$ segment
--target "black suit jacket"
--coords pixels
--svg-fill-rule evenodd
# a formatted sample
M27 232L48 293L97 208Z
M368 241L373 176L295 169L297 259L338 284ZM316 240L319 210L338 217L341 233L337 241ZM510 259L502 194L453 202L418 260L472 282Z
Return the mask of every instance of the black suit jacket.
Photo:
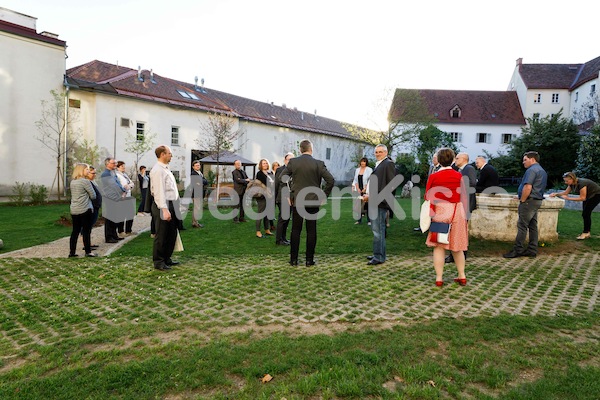
M327 169L323 161L314 158L308 154L302 154L301 156L290 159L286 168L282 173L282 176L289 176L291 179L291 192L292 202L296 202L296 195L304 188L308 187L321 188L321 181L325 180L325 186L323 190L328 197L334 185L335 180L331 173ZM318 199L316 193L308 193L303 200L313 201Z
M248 177L246 173L243 169L235 169L232 173L233 177L234 189L239 196L242 196L246 189L248 183L245 179L249 178Z
M282 182L282 177L283 173L287 168L286 164L278 168L275 173L275 187L276 199L276 203L279 204L281 203L282 190L283 188L286 184Z
M369 180L369 196L373 196L375 193L379 193L393 180L396 174L395 164L387 157L378 164L373 171ZM386 201L383 201L378 204L378 208L393 209ZM396 187L392 187L392 191L395 191L397 184ZM377 177L377 180L373 179L373 175Z
M466 164L460 172L463 176L468 178L468 182L466 182L467 186L471 188L475 188L477 180L476 175L476 171L474 167L470 164ZM473 193L469 194L469 211L472 212L476 207L476 195L474 191Z
M481 193L485 189L489 187L495 186L499 186L499 178L498 174L496 170L493 166L489 164L485 164L483 168L480 171L479 178L476 185L476 189L477 193Z

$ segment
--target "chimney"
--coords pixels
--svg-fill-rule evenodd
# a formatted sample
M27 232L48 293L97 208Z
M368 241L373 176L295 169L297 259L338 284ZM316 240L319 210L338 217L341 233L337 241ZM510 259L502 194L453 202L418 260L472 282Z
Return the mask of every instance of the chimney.
M516 65L518 66L522 65L523 58L522 60L522 58L518 58L516 61Z
M153 69L150 70L150 75L151 81L154 85L155 84L157 83L155 79L154 78Z
M194 81L195 82L194 86L194 90L197 91L198 91L198 76L195 76Z
M144 82L142 81L144 81L141 71L141 66L138 66L138 74L137 72L138 81Z

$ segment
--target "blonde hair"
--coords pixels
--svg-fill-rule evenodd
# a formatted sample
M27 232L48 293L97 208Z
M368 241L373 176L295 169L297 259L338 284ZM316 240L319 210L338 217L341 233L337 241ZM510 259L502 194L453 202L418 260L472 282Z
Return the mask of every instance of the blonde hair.
M569 178L575 183L577 183L577 177L575 173L573 172L567 172L563 174L563 178Z
M74 166L72 175L72 179L76 179L86 177L85 170L89 169L89 165L84 163L79 163Z

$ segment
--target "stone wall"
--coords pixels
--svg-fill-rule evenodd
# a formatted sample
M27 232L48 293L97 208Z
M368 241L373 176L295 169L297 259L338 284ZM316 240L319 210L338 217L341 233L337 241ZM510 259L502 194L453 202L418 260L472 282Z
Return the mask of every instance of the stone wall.
M518 210L519 202L514 195L500 194L493 195L477 194L477 208L472 214L469 224L469 235L475 238L510 242L514 241L517 233ZM559 211L564 207L565 201L561 199L553 198L545 198L538 213L539 242L552 242L558 240L557 224Z

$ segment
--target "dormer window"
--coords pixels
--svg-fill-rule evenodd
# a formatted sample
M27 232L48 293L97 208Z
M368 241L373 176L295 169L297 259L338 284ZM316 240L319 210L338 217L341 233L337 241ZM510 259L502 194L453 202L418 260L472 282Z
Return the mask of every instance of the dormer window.
M461 113L462 111L458 105L455 105L450 111L450 117L453 118L459 118L461 117Z

